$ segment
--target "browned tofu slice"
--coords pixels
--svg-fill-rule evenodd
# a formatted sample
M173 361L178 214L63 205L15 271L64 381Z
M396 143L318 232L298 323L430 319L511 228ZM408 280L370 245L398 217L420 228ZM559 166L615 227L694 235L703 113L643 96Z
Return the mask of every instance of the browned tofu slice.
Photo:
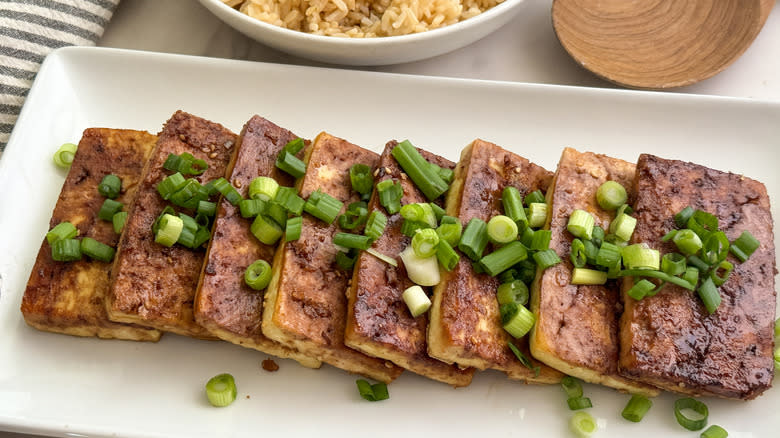
M141 326L110 321L105 308L104 300L109 288L111 264L86 258L75 262L57 262L52 259L50 246L44 238L22 300L21 310L27 323L40 330L72 335L145 341L157 341L161 335L159 331ZM112 223L99 219L97 215L105 198L98 193L98 186L105 175L114 174L122 180L122 191L116 200L129 206L133 201L143 168L158 138L148 132L94 128L85 130L51 218L50 228L68 220L78 228L80 237L89 237L115 248L120 236L114 232Z
M413 318L402 298L403 291L414 284L408 278L402 264L396 268L363 251L358 258L353 275L351 286L348 291L348 312L345 336L346 345L369 355L385 359L413 372L429 378L456 386L465 386L470 383L474 372L472 368L462 370L456 366L428 357L426 335L428 320L427 313ZM401 184L404 192L402 204L429 202L406 176L391 153L397 142L392 141L387 144L379 162L376 182L391 179ZM411 239L401 233L402 219L399 213L388 217L388 222L383 234L373 245L374 249L388 256L398 259L399 253L409 245ZM439 166L452 169L455 163L422 150L423 157ZM386 214L375 193L369 204L369 211L378 210Z
M743 176L714 170L699 165L642 154L637 164L636 199L635 216L639 219L631 241L646 243L664 253L677 251L672 242L663 243L660 238L674 227L673 216L687 206L714 214L720 220L720 227L732 242L746 229L760 241L760 247L744 264L729 256L735 267L731 276L719 289L723 301L714 314L709 315L696 293L669 284L656 295L636 302L625 294L632 282L624 283L625 309L620 322L620 371L627 376L672 391L695 395L706 395L737 399L753 399L770 387L773 376L773 328L776 304L775 281L775 251L769 200L764 184Z
M106 302L109 318L115 321L134 323L187 336L203 338L215 338L208 331L195 322L193 314L193 301L205 256L205 250L201 248L192 250L180 245L175 245L169 248L155 243L152 228L153 223L168 203L157 193L156 185L170 173L162 167L169 153L179 154L186 152L206 161L208 169L196 178L202 183L225 176L227 166L235 149L236 135L222 126L178 110L165 125L142 177L137 197L130 210L124 233L120 242L112 273L112 286Z
M511 337L501 326L496 292L499 282L497 278L475 272L469 259L463 255L452 272L443 272L442 281L435 287L428 331L428 351L431 356L443 361L484 370L489 368L505 372L510 378L531 383L553 383L561 380L561 373L539 362L533 361L534 365L541 366L539 374L525 367L513 354L508 345ZM552 179L552 173L494 144L477 139L465 148L455 169L455 176L447 197L447 214L459 218L465 225L473 218L478 218L486 221L503 211L501 200L502 191L507 186L515 186L523 195L536 190L546 191ZM531 360L527 336L513 341L516 347Z
M262 331L268 337L339 368L385 382L390 382L400 374L401 369L387 361L368 356L343 345L347 311L346 291L351 274L339 268L335 261L338 249L332 243L333 235L339 230L335 222L331 225L304 213L300 239L280 244L274 259L274 276L266 291L263 312ZM307 172L300 182L300 194L305 198L318 189L347 205L360 199L352 190L348 169L359 162L374 169L379 158L377 154L325 133L320 133L307 153Z
M195 320L214 335L224 340L280 357L295 359L305 366L316 368L320 365L319 361L269 339L261 332L261 320L264 291L255 291L244 283L244 273L247 267L259 258L272 263L276 245L264 245L250 232L251 220L243 218L238 207L223 199L219 205L214 224L214 232L209 245L205 265L195 299ZM230 167L230 180L244 198L248 198L248 189L252 180L259 176L273 177L282 186L294 186L295 179L275 166L276 156L287 143L299 137L259 116L254 116L245 125L239 139L234 163Z
M634 199L632 191L634 185L635 165L621 160L602 155L565 148L547 197L551 208L549 227L552 235L550 248L556 251L563 262L545 270L536 280L532 288L532 310L537 319L530 337L531 353L535 358L564 373L592 383L600 383L620 390L652 396L659 394L657 389L618 375L618 321L622 308L619 283L613 281L603 285L570 285L573 266L569 256L573 237L567 230L568 219L572 211L579 209L587 211L596 219L596 224L606 230L615 213L602 210L596 200L596 191L605 181L617 181L629 191L629 202Z

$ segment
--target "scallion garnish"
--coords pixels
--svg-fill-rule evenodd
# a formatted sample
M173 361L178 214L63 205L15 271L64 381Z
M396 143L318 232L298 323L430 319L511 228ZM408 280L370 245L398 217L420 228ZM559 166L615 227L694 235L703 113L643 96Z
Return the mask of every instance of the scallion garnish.
M366 222L366 225L364 229L364 234L374 241L380 238L384 232L387 222L387 217L382 213L378 210L376 210L371 212Z
M544 270L561 262L561 260L557 254L554 250L547 248L549 249L540 250L533 253L532 257L533 259L541 270Z
M364 201L350 203L343 215L338 216L338 223L340 228L347 230L353 230L367 223L368 213L367 205Z
M112 199L105 199L98 213L98 217L103 220L108 221L112 221L114 215L122 210L124 206L123 204Z
M748 231L743 231L739 237L732 243L730 250L741 262L745 262L758 248L760 246L760 242Z
M488 237L491 242L503 244L511 242L517 239L518 233L518 228L516 223L510 217L503 215L496 215L489 220L487 224L487 231Z
M421 229L417 230L412 239L411 244L416 256L424 258L432 256L436 254L438 243L439 245L439 237L435 230L431 228Z
M694 431L700 430L707 424L708 414L708 409L705 404L693 398L682 398L675 401L674 406L674 413L678 423L687 430Z
M348 252L340 251L337 254L335 259L337 266L343 270L347 271L351 271L353 268L357 258L357 254L353 249Z
M719 287L725 283L728 279L730 275L734 268L733 264L729 261L723 260L711 271L710 277L716 287Z
M252 199L259 199L265 201L274 200L277 195L279 188L278 182L273 178L265 176L260 176L253 179L250 184L248 190L248 196Z
M693 230L687 229L678 230L672 238L672 240L681 252L686 255L692 255L697 253L702 247L702 242L700 238Z
M655 288L655 284L645 279L641 279L641 280L637 282L627 291L627 295L636 300L640 300L652 292Z
M305 204L305 200L299 196L296 189L289 187L279 187L273 200L274 201L293 215L298 216L302 214Z
M404 171L410 178L418 189L425 195L428 200L433 201L447 191L449 187L436 170L431 167L430 164L408 140L404 140L393 148L391 153Z
M528 303L530 294L527 285L523 282L519 280L514 280L500 285L497 290L497 300L500 305L515 303L524 306Z
M570 256L571 261L575 268L582 268L587 264L586 249L584 243L580 239L574 238L571 245Z
M261 199L242 199L238 204L241 216L244 218L253 218L260 214L266 213L267 207L267 203Z
M561 387L565 392L568 398L575 398L583 396L583 389L580 381L572 376L564 376L561 381Z
M115 254L115 249L110 246L89 237L84 237L80 243L80 250L82 254L99 261L106 262L110 262L113 258Z
M515 222L528 222L523 205L522 197L517 189L511 186L504 187L502 194L502 203L505 215L507 216Z
M168 200L171 196L185 185L187 181L182 174L177 172L164 178L156 187L158 192L164 200Z
M58 149L53 156L53 160L55 164L59 167L64 168L69 168L72 163L78 148L77 144L69 143L63 143Z
M184 228L184 222L182 218L166 213L160 218L154 241L164 246L170 247L177 242Z
M422 286L433 286L439 283L441 279L439 269L437 257L418 257L415 253L411 245L399 254L402 260L408 276L411 281Z
M592 237L592 231L595 224L595 220L593 216L585 210L578 209L571 212L567 225L567 230L576 237L583 239L590 240Z
M229 374L225 373L212 377L206 384L205 389L208 400L214 407L224 407L229 405L237 398L237 388L233 376Z
M621 248L608 242L603 242L597 253L596 258L596 265L609 269L616 269L620 267L621 261Z
M417 317L428 311L431 306L431 301L423 289L418 285L413 285L402 292L402 298L413 317Z
M537 230L533 233L530 244L529 249L533 251L542 251L548 249L552 237L551 230Z
M715 265L726 259L730 245L727 237L724 232L720 231L711 232L703 243L701 255L708 265Z
M275 163L276 167L296 178L300 178L305 174L306 168L306 164L292 153L286 150L282 150L279 154Z
M524 306L513 302L499 306L502 326L509 334L515 338L520 338L526 335L531 329L535 322L535 316Z
M437 259L441 267L448 271L452 271L459 261L460 257L450 244L445 240L440 240L437 247L436 254Z
M389 393L386 384L381 382L372 385L367 381L363 379L358 379L356 382L360 396L364 399L372 402L384 400L389 398Z
M602 183L597 190L596 195L597 202L602 209L609 211L615 210L626 203L628 199L627 193L624 187L619 183L615 181L607 181Z
M582 285L601 285L606 283L607 279L607 272L584 268L574 268L572 274L571 284Z
M712 279L713 278L705 278L698 287L697 292L708 313L709 314L713 314L719 306L721 302L721 297Z
M435 219L439 224L441 220L446 214L446 210L441 207L437 204L433 202L429 203L429 204L434 213L435 217Z
M222 177L213 181L213 185L216 190L223 195L225 199L233 205L238 205L242 198L240 194L227 179Z
M647 269L656 270L660 269L660 251L650 248L645 244L635 244L624 247L621 252L622 254L623 265L629 270L640 269Z
M50 230L46 235L47 242L51 245L58 240L75 238L79 232L77 228L70 222L65 221L60 223Z
M570 410L574 411L593 407L592 406L592 403L589 397L571 397L567 399L567 403Z
M208 165L205 160L197 159L190 153L185 152L180 155L171 154L170 153L162 167L168 170L181 173L184 175L201 175L208 169Z
M268 201L266 210L265 214L272 219L282 228L286 227L286 222L288 218L287 211L277 203L274 201Z
M301 138L297 138L288 142L283 148L283 150L294 155L298 154L304 147L306 142Z
M570 429L578 438L589 438L597 429L597 425L593 417L588 412L580 411L574 414L569 421Z
M296 216L288 219L286 223L285 234L285 241L289 242L290 241L298 240L300 238L302 230L302 216Z
M313 216L329 224L331 224L335 219L343 206L342 202L326 193L324 193L319 189L316 191L311 193L303 208L307 212Z
M710 233L718 231L719 223L718 218L713 214L700 210L696 210L688 220L687 224L687 228L692 230L700 237L702 241L706 240Z
M371 168L367 165L358 163L351 166L349 172L351 185L353 190L361 195L370 195L373 185L374 180L371 174Z
M127 212L122 211L114 214L112 218L112 225L113 229L116 234L120 234L122 231L126 222L128 216Z
M247 286L255 290L261 290L266 288L272 279L273 274L271 266L266 260L258 259L247 267L244 274L244 280Z
M386 210L391 215L399 212L401 208L400 200L403 198L403 190L401 184L389 179L387 179L380 182L376 185L380 203Z
M105 175L98 186L98 192L103 196L112 199L118 197L121 191L121 179L117 176L113 174Z
M474 261L479 261L488 242L487 225L484 221L478 218L472 218L465 228L458 244L458 248L467 256Z
M461 238L462 232L462 226L460 221L456 221L452 223L441 223L436 231L439 236L441 240L445 240L452 247L457 246ZM449 216L444 216L443 219L447 217Z
M616 277L624 277L628 276L635 277L644 277L655 278L663 281L668 282L692 291L695 289L695 283L691 283L683 278L672 276L661 271L646 269L636 269L634 270L623 270L616 273Z
M524 366L528 369L533 371L535 376L539 376L541 370L540 366L534 365L528 357L517 347L513 343L511 339L507 341L507 345L514 355L521 363Z
M686 207L674 216L674 220L675 224L678 228L683 228L687 225L688 221L694 213L694 210L691 206Z
M701 434L700 438L724 438L728 437L728 432L720 426L716 425L711 425Z
M684 273L687 267L686 258L678 253L667 253L662 257L661 264L661 268L662 272L666 273L673 276L676 276Z
M640 422L652 406L652 401L646 397L639 395L633 395L621 413L622 417L631 422Z
M370 254L377 258L394 267L398 266L397 260L393 258L376 250L372 248L366 249L366 253Z
M81 260L80 240L69 238L64 238L62 239L58 239L51 243L52 253L52 259L56 261L67 262Z
M528 226L534 228L538 228L544 226L547 219L548 213L548 205L543 202L538 203L533 203L529 204L527 218L528 216Z
M408 221L419 222L425 223L429 227L434 228L437 226L437 222L435 214L430 203L413 203L402 206L400 210L400 213L403 218Z
M180 189L173 193L171 195L169 199L172 203L181 207L189 209L193 209L197 208L198 202L207 198L200 184L197 180L191 178L186 180L185 184Z
M623 242L628 242L630 239L636 226L637 221L635 218L623 213L615 218L610 225L610 232Z
M537 190L532 192L528 193L524 199L524 203L529 206L533 203L546 203L545 197L541 190Z
M529 256L526 248L520 241L513 241L502 247L483 257L479 260L479 264L484 271L493 277L499 274L499 273L524 260Z
M363 250L368 249L371 245L372 241L370 237L363 235L339 232L333 236L333 244L346 248Z

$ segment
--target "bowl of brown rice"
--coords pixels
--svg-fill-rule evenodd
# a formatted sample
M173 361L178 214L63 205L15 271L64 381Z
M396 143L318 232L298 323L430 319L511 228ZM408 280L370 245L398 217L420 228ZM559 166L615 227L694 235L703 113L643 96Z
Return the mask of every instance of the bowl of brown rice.
M327 63L349 65L384 65L415 61L446 53L474 42L506 24L519 10L524 0L199 0L205 7L230 26L261 43L297 56Z

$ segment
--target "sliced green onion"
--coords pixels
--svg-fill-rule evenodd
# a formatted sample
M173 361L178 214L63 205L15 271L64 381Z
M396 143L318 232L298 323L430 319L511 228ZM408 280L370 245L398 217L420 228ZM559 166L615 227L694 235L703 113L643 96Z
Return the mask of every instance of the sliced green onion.
M80 260L82 256L80 246L80 240L69 238L64 238L62 239L58 239L51 243L52 253L52 259L56 261L67 262Z
M289 187L279 187L273 200L289 212L294 215L298 216L302 214L305 204L305 200L299 196L296 189Z
M373 248L368 248L366 252L394 267L395 267L399 266L395 258L389 256L378 251Z
M633 395L621 413L622 417L629 421L637 423L640 422L652 406L652 401L646 397L639 395Z
M514 187L508 186L504 188L502 195L502 202L505 215L512 219L515 222L528 222L523 205L523 201L519 191Z
M577 398L583 396L583 389L580 381L572 376L564 376L561 381L561 386L565 392L568 398Z
M570 430L579 438L590 438L597 429L597 424L593 417L587 411L579 411L572 416L569 422Z
M197 229L198 228L198 224L195 219L188 215L179 212L178 216L183 222L183 229L191 231L194 233Z
M285 241L287 242L297 240L300 238L302 230L302 216L298 216L288 219L286 223L285 234Z
M533 236L531 240L530 249L534 251L542 251L548 249L552 234L550 230L536 230L533 234Z
M364 399L372 402L384 400L389 398L389 393L385 383L377 383L372 385L367 381L363 379L358 379L356 382L360 396Z
M596 255L596 265L609 269L619 268L621 261L621 250L618 246L608 242L603 242Z
M111 199L115 199L120 194L121 190L121 179L117 176L113 174L105 175L98 186L98 190L99 194L103 196Z
M363 250L368 249L371 245L371 238L367 236L341 232L339 232L334 235L333 240L334 244L342 247L347 248Z
M457 247L467 256L474 261L478 261L481 257L488 242L487 225L484 221L478 218L472 218L469 222L464 230Z
M452 181L454 177L454 172L452 169L440 167L438 169L438 173L441 178L446 182L444 183L450 184Z
M692 291L695 289L695 285L682 278L672 276L657 270L641 269L636 269L634 270L624 270L617 273L616 277L624 277L628 276L635 277L647 277L654 278L671 283Z
M546 203L543 202L539 203L533 203L529 204L528 219L528 226L534 228L538 228L543 226L546 222L548 214L548 207Z
M441 207L437 204L433 202L429 203L429 204L434 213L436 221L439 222L446 214L446 210Z
M282 228L286 227L286 223L288 216L287 211L277 203L274 201L269 201L267 204L267 208L265 214L272 219Z
M719 306L721 302L721 297L712 279L713 278L705 278L697 290L697 292L709 314L713 314Z
M592 236L591 241L596 247L600 247L605 239L605 233L604 229L597 225L594 225L592 232Z
M99 261L106 262L110 262L113 258L115 254L115 249L110 246L89 237L84 237L80 243L80 250L82 254Z
M601 285L606 283L607 279L607 274L606 272L583 268L574 268L572 274L571 284L580 285Z
M514 345L511 339L507 341L507 345L514 355L522 365L529 369L533 371L535 376L538 377L540 373L541 369L539 366L535 366L527 356Z
M739 237L732 243L731 251L741 262L745 262L760 246L760 242L748 231L743 231Z
M65 221L60 223L50 230L46 235L47 242L51 245L54 242L58 240L75 238L79 233L77 228L70 222Z
M434 229L429 228L427 229L422 229L418 230L413 237L411 243L416 256L424 258L430 257L436 254L439 241L439 237Z
M716 231L709 234L709 235L703 243L702 250L702 257L709 265L714 265L726 259L730 245L727 237L723 231Z
M205 194L200 183L196 180L192 178L186 180L185 184L178 190L172 194L169 199L172 203L181 207L189 209L196 209L200 200L206 200Z
M460 224L460 222L458 218L451 216L446 215L442 216L440 220L440 224Z
M203 215L207 217L214 217L216 214L216 210L217 206L215 202L200 200L196 209L196 213L199 215Z
M570 410L574 411L593 407L592 406L592 403L589 397L572 397L567 399L567 403Z
M728 437L728 432L720 426L716 425L712 425L706 429L700 436L702 438L724 438Z
M527 196L523 199L525 204L530 206L530 204L535 203L545 203L545 197L541 190L537 190L525 195Z
M681 278L689 283L695 287L698 282L699 275L700 271L696 267L688 266L683 274Z
M537 265L542 271L561 262L561 260L557 254L554 250L550 248L534 252L532 256Z
M122 211L114 214L112 218L112 225L115 233L119 235L122 231L126 222L128 216L127 212Z
M272 279L273 274L271 266L266 260L258 259L247 267L244 274L244 280L247 286L255 290L261 290L266 288Z
M620 206L616 211L615 217L622 215L620 214L625 214L629 215L633 214L633 210L630 205L626 204Z
M599 248L594 245L592 241L586 239L583 243L585 255L586 255L587 263L591 265L597 265L597 261Z
M266 213L267 207L266 201L264 201L258 198L259 199L243 199L238 203L239 207L240 213L243 218L253 218L260 214Z
M497 290L497 300L500 305L514 303L524 306L528 303L530 294L527 285L518 279L510 282L501 284Z
M274 245L281 237L283 233L281 228L273 219L261 214L256 217L250 227L251 233L261 242L267 245Z
M185 152L180 155L170 153L163 165L164 169L176 172L179 172L185 175L201 175L207 170L208 166L205 160L197 159L190 153Z
M637 301L642 299L649 294L655 289L655 284L645 279L642 279L634 284L627 292L627 295Z
M301 138L297 138L288 142L283 148L286 152L294 155L298 154L304 147L306 142Z
M367 220L368 216L367 204L362 201L349 204L344 214L340 215L338 218L339 227L346 230L353 230L365 224Z
M413 285L402 292L402 298L413 317L417 317L428 311L431 306L431 301L423 289L418 285Z
M780 318L777 318L774 325L774 336L776 337L780 336ZM779 346L780 348L780 345L778 345Z
M521 222L518 228L523 230L519 233L520 237L520 242L527 247L530 248L533 242L536 231L529 226Z
M436 256L439 263L441 267L448 271L452 271L459 261L460 257L450 244L445 240L440 240L436 252Z
M719 224L717 217L712 214L700 210L696 210L687 222L687 227L692 230L704 241L709 235L709 234L718 230Z
M514 241L483 257L479 261L479 265L483 268L485 272L492 276L495 276L519 262L526 259L529 256L526 248L520 241Z
M626 203L628 199L626 189L619 183L615 181L607 181L600 185L596 193L596 198L599 205L602 209L609 211L615 210Z
M661 262L661 270L665 273L674 276L680 275L686 271L687 265L686 258L678 253L668 253L663 256Z
M413 237L417 231L417 230L429 228L426 223L416 221L404 220L400 230L402 234L409 237Z
M187 181L182 174L178 172L168 176L159 183L156 188L158 192L164 200L168 200L171 196L185 185Z
M515 267L518 268L518 278L522 281L527 284L531 284L534 280L536 273L537 267L532 257L523 261L516 265Z
M650 248L645 244L632 244L622 249L622 257L624 266L629 270L638 269L651 269L656 270L660 269L660 251Z
M353 268L357 258L357 255L351 251L348 253L343 251L339 251L336 256L335 260L338 266L343 270L347 271L351 271Z
M590 240L592 236L592 231L595 224L595 219L591 214L583 210L577 209L572 212L567 223L567 230L576 237L583 239Z
M378 183L376 186L379 196L380 203L390 215L400 212L401 207L400 201L403 196L403 190L401 184L390 179L386 179Z
M170 247L177 242L184 228L184 221L179 217L169 214L164 214L159 221L158 229L155 236L155 242L164 246Z
M98 217L103 220L108 221L112 221L114 215L122 210L124 206L122 203L115 201L111 199L105 199L98 213Z
M693 398L680 398L674 402L674 412L678 423L687 430L694 431L701 430L707 424L708 414L708 409L705 404Z
M514 303L502 304L499 309L500 311L502 326L509 334L515 338L521 338L529 332L535 323L535 316L526 307L513 302Z
M437 221L435 213L432 208L430 203L414 203L412 204L408 204L401 207L400 212L401 216L405 219L417 222L422 222L435 229L437 225Z
M441 279L439 269L438 262L436 257L431 257L423 258L416 255L411 245L399 254L402 260L408 276L411 281L422 286L433 286L439 283Z
M386 227L387 221L387 217L378 210L374 210L368 217L364 231L364 234L372 240L377 240L383 234Z
M708 271L710 267L710 265L695 255L692 255L687 258L689 265L692 265L701 271Z
M699 236L693 231L689 229L679 230L674 236L672 240L681 252L686 255L692 255L697 253L702 247L702 242Z
M213 185L215 189L227 199L231 204L236 205L240 202L242 198L240 194L227 179L222 177L213 181Z
M195 234L195 238L193 248L197 248L201 246L209 240L211 236L211 230L208 228L202 226L198 228Z
M225 373L213 377L207 382L205 388L207 397L210 403L216 407L225 407L231 404L237 397L237 388L233 376L229 374Z
M414 183L417 188L425 195L428 200L432 201L436 199L448 190L449 186L430 165L407 139L392 148L391 154Z
M273 200L276 198L279 188L278 182L273 178L264 176L260 176L253 179L250 184L248 190L248 195L250 199L258 199L265 201Z
M304 206L304 210L313 216L329 224L331 224L335 219L343 206L342 202L326 193L324 193L319 189L310 195Z
M725 283L728 279L734 268L733 264L728 261L724 260L718 264L716 268L711 271L711 275L710 277L716 287L719 287Z
M587 261L585 246L583 242L579 238L574 238L571 245L570 257L571 261L575 268L582 268L586 265Z
M624 213L616 217L610 225L610 232L614 234L623 241L628 242L630 239L636 226L637 221L635 218L628 215Z
M689 220L695 211L691 206L686 207L674 216L674 220L675 224L678 228L682 228L686 227Z
M666 242L673 239L675 237L679 230L674 229L672 230L671 230L667 233L661 238L662 242Z
M63 143L58 149L53 156L53 161L58 167L67 168L72 164L74 158L78 148L77 144L69 143Z
M306 169L306 164L292 153L283 149L279 154L275 163L276 167L297 179L302 177L305 173Z
M445 240L451 246L457 246L461 238L463 228L460 222L458 221L452 223L442 223L436 230L441 240Z
M371 174L371 168L367 165L358 163L351 166L349 172L351 185L353 190L362 195L369 194L373 188L373 177Z
M517 239L518 232L518 228L515 222L510 217L502 215L497 215L490 219L487 224L487 231L488 237L491 242L505 244L513 241Z

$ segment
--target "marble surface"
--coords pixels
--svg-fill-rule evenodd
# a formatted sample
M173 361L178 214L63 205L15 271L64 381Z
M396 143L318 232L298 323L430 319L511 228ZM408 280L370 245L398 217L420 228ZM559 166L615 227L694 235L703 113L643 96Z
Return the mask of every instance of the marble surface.
M526 4L516 18L500 30L465 48L427 60L398 65L360 68L364 70L422 75L598 87L614 87L578 66L559 45L552 30L550 14L551 0L526 0ZM244 36L221 22L193 0L122 0L99 45L107 47L301 65L324 65L291 56L271 49ZM753 44L740 59L719 75L694 85L675 90L674 92L705 94L780 101L780 8L776 5L762 31ZM32 436L0 431L0 438L32 438Z

